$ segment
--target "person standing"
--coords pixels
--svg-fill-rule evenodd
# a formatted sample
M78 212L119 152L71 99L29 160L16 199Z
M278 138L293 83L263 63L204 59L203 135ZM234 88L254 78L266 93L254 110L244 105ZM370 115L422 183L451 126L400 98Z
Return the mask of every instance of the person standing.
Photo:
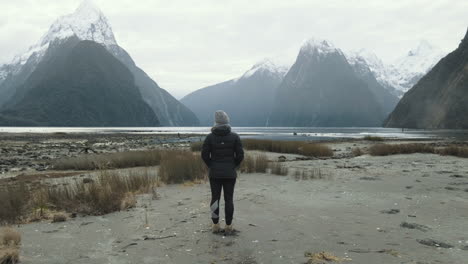
M225 208L225 215L226 225L224 231L228 235L234 231L232 225L234 209L233 197L237 174L236 170L240 165L244 157L244 153L240 137L235 133L231 131L230 120L228 115L223 110L219 110L214 113L215 123L211 130L211 132L205 139L202 148L201 155L203 160L209 169L209 177L211 192L211 200L210 204L211 214L211 218L213 223L212 228L213 233L217 233L221 231L219 220L221 190L224 194Z

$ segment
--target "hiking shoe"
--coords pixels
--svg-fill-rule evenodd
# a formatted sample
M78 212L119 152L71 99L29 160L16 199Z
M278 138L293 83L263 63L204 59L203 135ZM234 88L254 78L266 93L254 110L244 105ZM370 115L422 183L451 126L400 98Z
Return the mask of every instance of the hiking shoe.
M232 226L232 224L230 225L226 225L224 231L225 231L225 235L229 235L233 234L234 230Z
M217 224L213 224L212 227L212 233L219 233L221 230L219 223Z

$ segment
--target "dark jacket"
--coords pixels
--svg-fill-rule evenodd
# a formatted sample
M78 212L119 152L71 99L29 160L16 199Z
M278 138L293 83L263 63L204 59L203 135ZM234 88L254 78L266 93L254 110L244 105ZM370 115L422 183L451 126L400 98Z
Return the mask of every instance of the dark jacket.
M244 157L244 152L240 138L236 133L232 132L229 125L224 125L222 126L217 126L212 128L212 132L206 138L203 144L201 155L205 163L209 168L209 178L236 178L237 176L236 170L241 163Z

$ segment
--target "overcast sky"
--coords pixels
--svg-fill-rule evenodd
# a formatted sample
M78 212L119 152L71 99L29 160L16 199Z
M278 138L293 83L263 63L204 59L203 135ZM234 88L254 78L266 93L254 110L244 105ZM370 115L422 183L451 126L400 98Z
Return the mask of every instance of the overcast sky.
M447 51L455 49L466 32L468 24L468 0L363 0L359 1L345 0L336 1L330 0L200 0L196 1L166 0L94 0L110 21L117 40L122 47L127 50L139 66L149 74L160 86L179 98L194 90L239 76L259 60L270 56L284 62L292 63L302 42L312 37L331 40L336 46L345 50L365 48L374 52L387 63L405 54L422 39ZM17 54L23 52L43 35L56 18L74 11L82 0L0 0L0 63L7 63Z

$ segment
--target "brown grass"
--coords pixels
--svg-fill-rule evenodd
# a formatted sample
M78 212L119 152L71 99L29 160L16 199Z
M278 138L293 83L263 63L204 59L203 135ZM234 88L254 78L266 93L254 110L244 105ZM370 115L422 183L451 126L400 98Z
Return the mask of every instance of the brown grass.
M0 248L0 264L14 264L19 263L20 258L19 257L19 249L16 247L8 247L6 248Z
M125 210L136 207L137 201L135 194L130 192L127 192L124 196L122 200L121 201L120 206L120 210Z
M0 229L0 246L4 247L19 246L21 242L21 234L16 230L10 227L3 227L1 228Z
M131 171L129 176L118 175L108 171L101 171L99 177L93 182L85 184L80 182L67 186L59 188L48 188L43 191L49 203L57 210L64 210L68 212L75 213L98 215L106 214L128 208L131 204L129 196L129 193L148 193L155 184L155 177L149 176L148 172L135 171Z
M244 160L241 165L240 170L243 173L266 173L268 168L268 165L269 161L266 155L264 154L253 155L247 154L244 159Z
M378 156L382 156L398 154L424 153L434 153L436 152L434 147L427 144L419 143L411 143L407 144L377 144L370 147L369 152L371 155Z
M57 170L93 170L102 169L123 168L127 168L143 166L152 166L159 165L163 156L165 151L161 150L146 150L144 151L134 151L98 154L88 154L70 158L60 159L53 163L53 168Z
M31 189L24 187L11 185L7 188L8 192L0 192L1 196L0 203L0 223L21 223L46 219L58 220L55 215L60 212L75 213L79 213L85 215L100 215L133 207L136 203L135 194L142 193L151 193L156 194L155 189L157 182L156 177L149 174L147 170L135 169L129 171L128 175L122 175L115 171L101 171L99 176L94 181L87 183L79 181L63 186L41 186ZM13 205L21 205L18 207Z
M371 155L378 156L382 156L400 154L425 153L437 154L442 155L447 155L459 157L468 158L468 146L456 146L452 145L444 147L437 148L431 145L422 143L410 143L408 144L377 144L370 147L369 152Z
M328 157L333 156L333 150L329 147L328 146L321 144L316 143L312 144L308 144L301 146L298 153L306 156L321 157Z
M466 158L468 158L468 147L466 146L458 146L450 145L452 146L448 146L437 151L441 155L448 155Z
M296 169L294 173L294 176L296 180L307 180L320 179L324 179L329 178L329 175L325 173L320 169L322 168L313 168L311 169Z
M333 255L331 253L325 252L321 251L323 252L313 253L307 252L303 255L308 258L307 264L319 264L327 262L341 262L347 260L346 258L340 258Z
M384 138L377 136L376 136L367 135L363 137L364 140L373 141L384 141Z
M353 156L358 157L356 156L360 156L364 154L364 152L361 148L357 147L355 148L353 148L351 152L352 152Z
M19 183L21 184L3 186L0 189L0 224L2 224L14 222L21 218L21 216L25 213L28 203L30 197L30 193L28 189L24 183Z
M249 150L256 150L273 152L284 153L297 154L309 156L314 156L318 157L325 156L333 156L333 151L328 146L318 143L312 143L301 141L277 141L271 140L249 139L244 139L243 142L244 147Z
M68 218L67 214L63 212L58 212L54 214L53 214L52 218L52 222L54 223L61 222L65 222Z
M190 147L191 151L196 152L198 152L202 150L202 148L203 142L201 141L197 142L192 142L190 145Z
M16 230L10 227L0 227L0 264L15 264L19 262L19 249L21 242L21 234Z
M270 172L275 175L285 176L288 175L289 171L288 169L283 163L279 162L270 162L269 167L270 168Z
M207 171L206 167L202 161L200 155L196 153L189 151L172 150L165 152L162 158L161 163L159 170L159 176L162 181L169 184L176 183L182 183L186 181L193 181L198 180L205 179Z

